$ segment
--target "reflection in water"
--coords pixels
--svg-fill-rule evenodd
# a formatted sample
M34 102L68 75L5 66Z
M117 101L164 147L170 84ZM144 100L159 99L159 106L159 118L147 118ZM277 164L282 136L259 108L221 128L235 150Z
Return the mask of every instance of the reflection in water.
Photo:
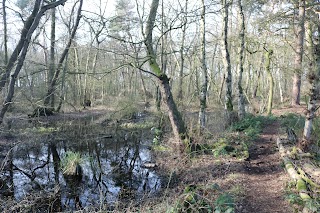
M115 202L135 199L139 199L146 194L149 195L156 193L160 186L160 180L155 171L142 167L143 163L151 160L150 152L146 144L150 139L148 140L149 130L131 132L123 130L116 130L103 128L89 123L84 124L80 122L67 126L60 126L58 131L51 134L39 142L27 143L20 145L13 150L12 159L12 179L14 187L14 196L18 201L30 194L43 191L51 191L56 190L55 198L50 207L52 211L71 210L79 209L88 206L95 206L108 205L111 209ZM83 175L77 179L64 175L60 168L61 160L68 151L80 153L82 158L81 169Z

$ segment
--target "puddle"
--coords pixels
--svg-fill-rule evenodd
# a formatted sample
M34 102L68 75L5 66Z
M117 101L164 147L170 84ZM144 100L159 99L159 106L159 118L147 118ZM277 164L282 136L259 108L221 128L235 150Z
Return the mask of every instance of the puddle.
M13 179L14 191L13 197L18 201L33 193L52 193L59 191L59 193L55 193L54 208L61 211L70 211L79 209L90 206L94 207L107 206L111 208L119 201L127 202L134 201L138 201L147 196L154 196L159 190L161 186L161 181L154 168L149 168L150 162L152 162L152 155L149 146L152 140L152 136L149 129L135 130L108 128L98 124L94 124L94 120L88 121L82 121L79 119L64 125L53 125L52 127L55 131L47 134L38 140L22 143L13 149L12 163L13 174L8 169L2 172L2 179ZM76 180L72 179L63 174L61 167L61 162L67 152L78 153L81 155L81 165L82 176Z

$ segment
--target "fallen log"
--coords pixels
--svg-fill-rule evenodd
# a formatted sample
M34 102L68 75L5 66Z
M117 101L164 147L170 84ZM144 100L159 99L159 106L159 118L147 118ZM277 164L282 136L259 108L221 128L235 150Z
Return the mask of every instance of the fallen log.
M277 145L281 156L285 165L286 170L292 180L293 179L296 183L296 188L298 192L301 199L306 203L310 201L312 199L308 193L308 190L307 185L305 181L297 171L294 166L289 156L290 156L290 152L287 152L284 147L281 139L279 138L277 138ZM307 207L305 206L303 210L303 213L308 213L309 211Z

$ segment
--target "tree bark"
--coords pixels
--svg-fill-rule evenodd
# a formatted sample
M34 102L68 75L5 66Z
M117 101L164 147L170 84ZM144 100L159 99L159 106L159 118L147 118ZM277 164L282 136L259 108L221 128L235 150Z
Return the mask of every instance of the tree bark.
M208 78L207 66L206 57L206 39L205 35L206 31L205 24L205 17L206 13L204 0L202 0L201 24L201 53L202 55L201 60L201 64L202 76L201 74L202 79L202 83L200 91L200 100L199 121L199 134L202 134L204 127L205 129L206 115L207 96Z
M231 66L229 50L228 45L228 22L229 16L228 18L230 2L227 0L222 0L223 12L223 43L222 48L224 68L225 68L227 74L226 77L226 86L225 107L227 118L227 123L230 124L232 123L232 117L231 115L233 111L232 89L232 77Z
M300 105L300 100L301 80L302 67L303 49L304 42L305 26L304 28L305 20L305 0L299 0L298 4L299 12L298 17L297 34L296 41L295 58L294 60L295 68L293 76L293 80L292 99L292 104L293 106L298 105Z
M51 11L51 28L50 47L50 60L48 78L48 83L47 81L48 88L49 88L54 75L55 69L55 40L56 18L56 8L52 8ZM53 109L54 107L54 94L50 94L50 105ZM52 0L52 2L55 2L55 0Z
M172 95L168 77L166 75L160 68L156 60L156 56L153 47L153 39L152 35L156 17L157 11L159 4L159 0L153 0L152 2L150 11L146 27L146 32L145 45L147 50L147 54L149 58L149 64L153 75L157 77L158 82L162 97L163 102L167 109L170 121L175 138L180 145L183 145L182 141L187 137L187 131L184 122L180 113L177 108Z
M303 135L303 139L299 142L298 146L304 151L307 151L312 143L311 139L311 135L313 127L313 121L316 115L317 105L316 107L317 97L318 93L317 86L319 82L320 70L320 45L319 43L315 45L313 43L312 35L313 33L311 27L309 23L307 38L309 46L308 50L309 48L311 62L309 66L309 71L308 78L310 85L311 83L311 88L309 94L309 98L308 107L305 114L306 114L304 130ZM317 39L319 42L320 37L319 33L318 35L318 39ZM318 30L320 29L320 25L318 25Z
M38 26L41 18L45 13L48 10L52 8L60 5L66 2L66 0L61 0L50 4L44 5L42 0L36 0L34 6L32 14L30 15L25 23L22 33L26 37L21 37L12 55L9 60L8 65L6 68L6 72L2 75L0 82L0 90L5 86L5 83L10 74L16 60L18 59L16 67L14 71L11 75L8 89L8 93L5 99L0 112L0 125L3 121L3 118L9 107L12 101L14 95L15 83L23 65L27 52L33 33ZM17 53L19 55L13 55Z
M239 62L239 70L238 89L238 116L241 121L244 118L245 114L244 94L242 84L243 71L244 71L243 67L244 59L244 53L245 43L244 39L245 33L245 22L242 4L241 0L237 0L239 12L240 22L240 30L239 37L240 41Z

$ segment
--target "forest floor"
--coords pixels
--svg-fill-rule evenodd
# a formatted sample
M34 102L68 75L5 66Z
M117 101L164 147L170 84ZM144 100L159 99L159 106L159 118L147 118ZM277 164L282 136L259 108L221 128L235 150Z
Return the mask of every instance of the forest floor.
M197 206L185 208L181 207L177 207L186 197L186 188L190 186L196 186L202 188L196 192L210 203L214 203L218 195L210 195L212 191L208 191L204 186L213 186L217 184L220 190L235 195L235 213L287 213L294 212L293 208L285 198L286 188L290 179L284 168L276 143L276 138L284 132L281 128L280 119L274 119L263 126L262 132L258 136L252 143L249 149L249 157L245 159L228 158L222 157L217 159L216 156L203 154L194 157L186 156L182 158L175 152L157 150L154 159L157 165L156 172L164 177L163 185L164 192L160 193L158 197L147 202L143 205L138 207L140 212L172 212L168 208L174 209L180 208L180 212L187 210L190 212L197 212ZM92 115L99 117L103 117L105 110L97 109L93 109L80 112L61 114L50 117L51 121L75 119ZM288 113L302 114L303 110L305 106L294 108L285 108L273 110L273 116L279 117ZM172 144L172 139L166 138L167 141L165 145ZM7 144L6 140L0 140L0 144ZM200 209L204 206L198 206Z
M301 115L305 106L300 106L302 107L277 109L273 111L273 115L278 118L269 122L263 127L262 131L252 143L249 149L249 157L244 160L223 157L218 160L213 155L200 155L186 163L180 160L181 163L176 163L179 157L166 155L158 156L157 160L160 166L160 170L164 169L173 171L172 168L176 169L177 175L176 180L172 180L177 184L173 188L171 198L181 200L181 196L177 198L176 195L185 193L187 186L206 186L216 184L224 191L229 193L235 195L235 213L286 213L295 212L293 207L286 198L287 185L291 180L285 169L277 147L276 138L284 134L284 129L281 127L280 116L292 113ZM206 196L207 193L198 191L206 200L217 199L217 197ZM194 207L192 212L197 212Z
M245 196L241 206L239 206L238 211L240 213L251 213L255 212L264 213L284 213L293 212L290 208L284 196L285 188L286 183L290 180L284 168L281 165L282 161L276 147L276 137L278 137L280 124L277 120L265 126L260 136L253 144L249 151L249 158L243 162L243 172L239 179L239 181L245 190Z

